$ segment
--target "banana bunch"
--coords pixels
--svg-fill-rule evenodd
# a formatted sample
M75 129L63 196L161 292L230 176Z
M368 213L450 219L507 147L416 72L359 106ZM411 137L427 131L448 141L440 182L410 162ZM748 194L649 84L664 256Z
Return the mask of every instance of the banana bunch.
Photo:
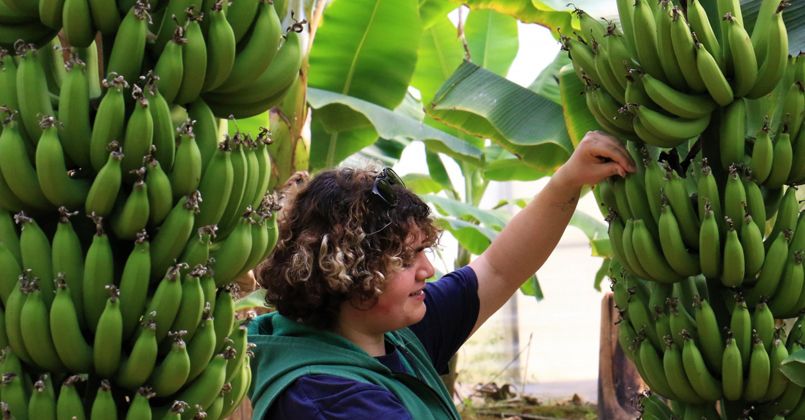
M284 1L117 0L0 0L0 285L0 410L15 418L189 418L225 418L237 408L249 388L251 376L245 321L235 317L233 283L265 258L277 242L277 205L273 190L272 135L266 128L254 134L233 130L225 136L227 122L218 119L256 115L280 103L290 91L296 102L304 50L297 21L286 34L280 23L288 10Z
M722 133L721 141L731 141L734 147L723 155L721 162L724 169L744 161L743 133L736 135L741 126L726 121L741 118L743 98L756 99L772 93L784 77L789 66L788 51L788 37L782 15L790 3L776 0L764 1L750 35L744 27L741 10L737 2L719 0L717 9L720 25L713 27L703 5L698 1L691 1L684 11L668 0L642 0L634 1L618 0L621 28L612 23L606 25L577 9L580 30L562 37L563 48L567 50L577 75L587 86L587 107L602 128L616 135L662 148L673 148L701 135L709 125L713 111L720 107L735 108L724 121L733 133ZM802 110L798 108L801 96L791 92L792 100L784 115L790 115L791 136L795 138L801 124ZM802 177L800 173L782 173L769 184L778 186Z
M756 418L769 418L789 412L803 413L805 409L802 387L788 380L778 369L782 361L801 348L803 317L797 320L787 337L785 328L777 327L772 309L764 300L750 309L739 293L725 302L721 296L711 296L705 276L692 277L672 285L644 281L627 274L614 276L613 288L616 305L623 317L619 324L619 343L655 396L650 401L640 400L643 414L666 418L695 409L696 418L720 418L714 411L716 401L749 402L752 406L740 406L737 413L727 413L728 418L738 417L745 410ZM671 408L656 395L672 401ZM800 418L789 414L789 418Z

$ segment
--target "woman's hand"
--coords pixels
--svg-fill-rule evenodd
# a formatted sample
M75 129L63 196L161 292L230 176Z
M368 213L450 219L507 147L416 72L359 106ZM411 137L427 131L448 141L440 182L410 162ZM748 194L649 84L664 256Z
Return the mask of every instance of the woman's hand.
M634 172L636 168L627 151L617 139L601 131L588 131L567 162L561 166L551 179L569 188L579 189L584 185L594 185L610 176L617 175L624 177L629 173Z

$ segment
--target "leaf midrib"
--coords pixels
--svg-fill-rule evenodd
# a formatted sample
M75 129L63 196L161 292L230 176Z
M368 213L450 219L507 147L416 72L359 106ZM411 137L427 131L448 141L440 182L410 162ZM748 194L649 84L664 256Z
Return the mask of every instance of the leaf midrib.
M369 32L374 22L379 5L383 0L378 0L374 2L374 6L366 28L358 45L349 68L344 87L341 93L348 94L349 92L356 68L356 63L361 53Z

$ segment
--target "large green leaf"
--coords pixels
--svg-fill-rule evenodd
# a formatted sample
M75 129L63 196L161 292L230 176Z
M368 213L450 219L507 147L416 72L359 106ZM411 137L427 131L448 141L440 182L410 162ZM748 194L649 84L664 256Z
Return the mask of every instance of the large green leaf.
M580 229L588 239L592 248L592 256L598 256L607 257L611 255L611 245L609 239L607 226L595 218L577 209L571 218L569 225Z
M441 213L450 216L463 220L473 220L479 222L484 226L499 230L505 226L506 222L504 218L492 211L480 209L474 206L455 200L434 195L428 194L421 197L425 202L433 204L439 209Z
M572 68L572 65L568 64L561 69L558 74L561 94L563 105L563 114L566 131L575 147L578 144L586 132L593 130L600 130L601 128L587 107L584 92L584 85L578 78Z
M484 68L505 77L519 50L517 21L513 17L502 14L492 10L475 10L470 13L465 23L464 30L472 61Z
M441 16L433 22L431 27L424 31L418 52L419 57L411 83L415 87L421 92L422 103L429 103L439 88L453 73L461 63L464 55L462 46L457 34L457 29L447 16Z
M528 88L538 94L560 105L563 104L560 91L558 74L561 68L570 63L570 60L566 52L560 51L555 58L554 61L545 68Z
M267 308L265 300L266 295L266 291L264 288L260 288L247 295L235 301L235 305L234 307L235 311L248 310L258 308Z
M454 0L419 0L419 11L422 22L424 28L428 28L442 18L447 15L447 13L459 6L460 6L461 2Z
M571 13L566 10L557 10L547 5L542 1L534 0L530 1L526 0L467 0L463 2L473 10L478 10L491 9L507 15L512 16L525 23L535 23L550 29L554 37L558 37L557 29L561 28L565 29L571 27L573 18Z
M531 277L520 286L520 291L526 295L534 297L538 301L542 300L544 297L539 281L536 275L532 275Z
M805 2L799 1L793 1L789 7L785 9L783 15L789 37L789 53L796 56L800 51L805 50ZM741 6L745 25L750 32L757 18L757 14L762 0L741 0Z
M568 138L561 115L563 109L551 101L470 62L464 62L441 88L426 112L435 119L479 138L489 138L530 165L540 168L556 168L567 159L573 146Z
M402 2L390 0L335 0L325 11L322 24L319 28L309 57L310 69L308 82L309 86L363 99L393 110L404 99L417 61L417 50L422 31L417 4L413 2ZM336 106L320 111L319 117L325 126L347 131L361 129L362 121L358 115Z
M473 224L465 221L449 218L435 218L436 225L449 232L454 236L461 246L466 249L472 254L479 255L485 251L491 242L496 237L497 233L491 229Z
M481 151L462 140L423 124L419 121L402 113L398 113L361 99L310 87L307 98L311 106L317 110L313 115L311 154L311 167L318 168L332 167L348 156L373 143L378 136L388 139L398 138L423 141L430 150L441 152L461 160L475 161L475 164L480 164L482 157ZM320 109L335 105L349 108L368 122L369 128L359 128L347 131L334 130L316 119Z

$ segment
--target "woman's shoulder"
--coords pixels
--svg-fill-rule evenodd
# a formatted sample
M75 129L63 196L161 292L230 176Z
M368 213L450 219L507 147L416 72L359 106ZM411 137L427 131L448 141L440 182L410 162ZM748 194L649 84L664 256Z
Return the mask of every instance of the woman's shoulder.
M380 418L411 419L410 415L402 403L393 393L382 387L377 385L331 375L315 374L300 377L280 394L272 405L266 417L268 420L295 418L326 419L340 419L371 418L368 416L384 416Z

